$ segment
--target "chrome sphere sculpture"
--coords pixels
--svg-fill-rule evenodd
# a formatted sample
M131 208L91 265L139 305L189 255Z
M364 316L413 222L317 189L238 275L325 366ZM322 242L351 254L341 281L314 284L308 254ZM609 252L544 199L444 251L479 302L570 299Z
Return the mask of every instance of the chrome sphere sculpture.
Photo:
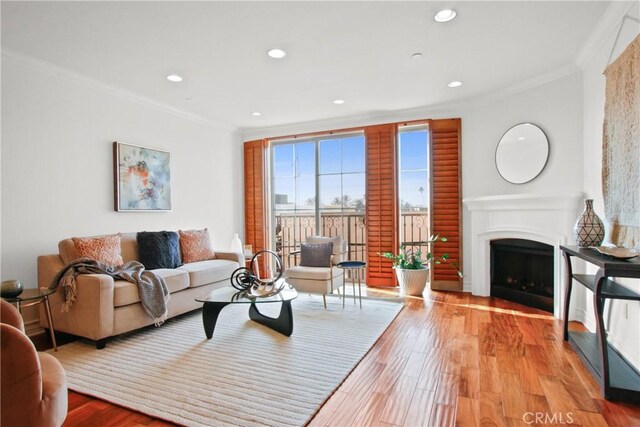
M242 267L235 270L230 278L231 284L234 288L240 291L245 292L248 297L267 297L276 295L285 288L285 283L281 280L283 273L283 268L281 259L275 252L268 250L264 250L256 253L252 258L250 264L250 268ZM278 273L277 277L263 280L253 271L253 267L262 254L269 255L275 258L275 268Z

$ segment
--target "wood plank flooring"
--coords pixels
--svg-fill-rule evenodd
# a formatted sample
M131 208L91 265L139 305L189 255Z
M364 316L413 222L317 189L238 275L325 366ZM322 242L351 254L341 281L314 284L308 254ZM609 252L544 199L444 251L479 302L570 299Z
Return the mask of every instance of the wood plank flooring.
M498 299L475 297L467 293L426 291L425 298L408 297L406 307L367 355L309 423L309 427L338 426L498 426L503 427L537 425L614 426L640 426L640 406L609 402L602 399L597 385L572 349L562 339L562 323L547 313ZM64 426L165 426L170 424L93 398L69 392L69 412ZM393 296L394 290L367 288L368 294L375 296ZM572 328L581 329L579 323Z

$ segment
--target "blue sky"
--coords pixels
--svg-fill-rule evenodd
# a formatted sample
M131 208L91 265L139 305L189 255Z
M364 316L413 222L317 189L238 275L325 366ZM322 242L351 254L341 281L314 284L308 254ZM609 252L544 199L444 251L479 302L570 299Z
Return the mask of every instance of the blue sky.
M364 198L365 188L365 146L363 134L339 138L325 138L319 140L319 169L320 199L321 207L334 207L334 199L348 196L350 207L358 199ZM286 194L289 203L295 202L298 209L313 209L312 199L315 195L315 141L276 145L273 152L274 170L274 194ZM400 133L399 143L400 197L403 202L408 202L415 206L426 206L428 201L427 166L427 134L426 129Z

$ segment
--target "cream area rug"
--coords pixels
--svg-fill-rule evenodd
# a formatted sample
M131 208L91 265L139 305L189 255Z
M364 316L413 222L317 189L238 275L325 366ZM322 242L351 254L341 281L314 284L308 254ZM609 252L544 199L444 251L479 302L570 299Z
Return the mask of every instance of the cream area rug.
M249 320L247 304L229 305L221 311L212 340L206 340L200 310L168 321L159 328L148 328L111 339L104 350L96 350L93 342L81 340L60 347L58 352L51 352L62 364L66 370L69 389L86 394L165 420L189 426L302 426L308 421L369 350L404 306L398 301L363 299L363 308L359 309L350 299L344 310L338 298L328 298L328 309L324 311L321 296L303 294L293 301L294 331L289 338ZM280 304L262 304L258 307L264 314L275 316Z

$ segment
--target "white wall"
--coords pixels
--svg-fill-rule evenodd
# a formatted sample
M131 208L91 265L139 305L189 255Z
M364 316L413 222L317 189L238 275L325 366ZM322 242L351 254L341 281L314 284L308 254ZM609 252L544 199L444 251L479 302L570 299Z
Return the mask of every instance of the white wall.
M579 72L568 76L474 109L463 117L463 173L462 177L464 198L491 195L580 191L582 187L582 135L581 131L582 81ZM505 131L516 123L531 122L541 127L547 136L550 146L549 158L546 166L540 175L531 182L519 185L509 183L500 176L495 166L495 148ZM463 214L464 289L470 291L472 281L471 224L469 211L465 207Z
M502 194L514 194L538 192L580 190L582 186L582 127L582 81L579 72L565 77L486 105L479 106L464 114L463 127L463 177L464 197L472 197ZM538 125L546 134L550 145L549 161L540 175L531 182L520 185L509 183L500 176L495 166L495 152L498 141L511 126L524 122L531 122Z
M605 222L608 229L604 215L604 206L601 177L602 167L602 143L605 96L605 78L603 74L610 56L612 62L640 32L640 25L627 19L621 29L618 42L613 45L623 16L629 6L619 6L615 9L620 13L611 20L611 25L601 40L595 40L599 47L583 65L583 91L584 95L583 116L584 150L583 162L584 176L583 184L585 193L594 200L594 209ZM615 301L611 303L607 325L609 332L609 340L640 370L640 302ZM592 292L588 291L581 291L581 301L585 317L582 321L593 331L595 326L593 314ZM640 280L620 280L628 287L640 293ZM636 2L629 12L630 16L640 17L640 2ZM595 274L595 270L591 265L588 272Z
M108 233L167 229L172 230L208 227L215 247L227 249L234 232L242 232L243 224L242 203L242 147L239 134L231 128L222 129L127 99L121 93L109 91L55 69L3 55L2 68L2 246L1 250L2 280L20 278L29 289L37 286L36 256L43 254L57 253L57 242L64 238ZM114 211L112 141L121 141L171 151L173 212L165 213L119 213Z

